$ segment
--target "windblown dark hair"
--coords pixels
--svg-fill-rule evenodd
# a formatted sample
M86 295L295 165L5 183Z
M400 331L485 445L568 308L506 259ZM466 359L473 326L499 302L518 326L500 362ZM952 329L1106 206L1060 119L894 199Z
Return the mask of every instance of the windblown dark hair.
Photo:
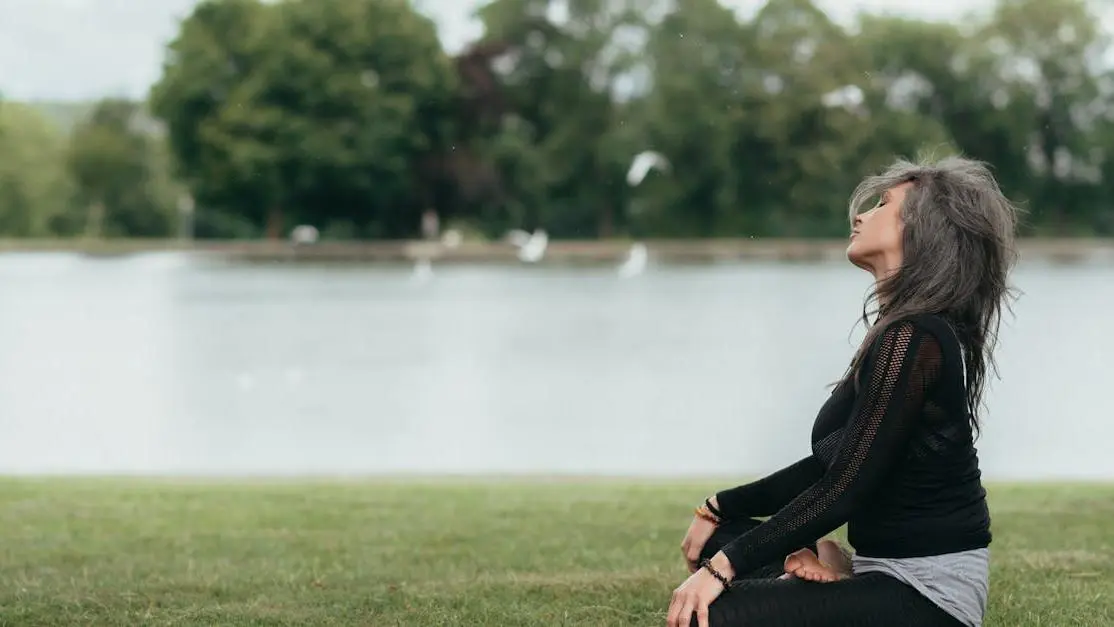
M961 157L949 157L938 161L914 163L900 159L882 173L864 178L851 195L848 214L853 226L855 217L886 190L905 183L913 183L905 195L901 209L903 228L903 262L896 272L878 282L864 301L862 320L867 327L867 334L853 360L847 376L854 378L864 356L879 335L891 322L920 314L939 314L950 322L960 342L964 356L966 380L966 403L973 428L978 432L988 367L998 374L994 354L1003 308L1009 309L1014 294L1007 277L1019 258L1014 244L1018 220L1018 208L1006 198L986 164Z

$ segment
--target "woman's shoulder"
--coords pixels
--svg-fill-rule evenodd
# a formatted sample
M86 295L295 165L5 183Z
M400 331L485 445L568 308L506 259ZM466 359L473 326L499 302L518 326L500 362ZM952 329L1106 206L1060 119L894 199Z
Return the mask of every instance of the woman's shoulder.
M920 334L923 340L935 341L945 353L962 350L960 340L954 326L944 315L936 313L920 313L900 317L887 324L887 328L883 330L882 336L887 333L911 334Z

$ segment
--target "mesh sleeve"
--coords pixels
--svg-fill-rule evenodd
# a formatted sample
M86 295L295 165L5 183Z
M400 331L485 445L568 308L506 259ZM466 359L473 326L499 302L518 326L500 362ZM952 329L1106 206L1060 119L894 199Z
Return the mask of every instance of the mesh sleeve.
M718 492L715 497L720 510L727 519L772 515L822 477L824 468L820 461L811 455L760 480Z
M788 553L821 537L848 521L855 510L883 481L905 452L911 433L922 412L927 391L939 377L943 361L941 345L935 337L909 321L900 321L885 330L870 349L860 371L860 389L842 440L830 466L819 479L767 520L722 549L737 573L747 572L765 563L784 558Z

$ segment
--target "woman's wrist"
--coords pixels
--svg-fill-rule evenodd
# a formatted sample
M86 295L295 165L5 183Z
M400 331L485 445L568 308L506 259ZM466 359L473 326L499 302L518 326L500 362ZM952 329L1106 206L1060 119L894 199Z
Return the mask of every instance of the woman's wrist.
M725 521L727 518L724 514L719 506L718 500L716 495L713 495L705 499L705 508L721 522Z
M709 564L730 581L735 579L735 570L727 556L722 551L716 553L713 557L709 559Z
M718 526L721 522L720 518L709 509L707 505L702 505L694 509L694 514L695 516L712 524Z

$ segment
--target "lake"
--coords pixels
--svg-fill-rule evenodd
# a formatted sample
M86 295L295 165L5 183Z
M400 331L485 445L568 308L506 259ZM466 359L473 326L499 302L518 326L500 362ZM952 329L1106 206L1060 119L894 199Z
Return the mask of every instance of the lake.
M745 263L648 267L643 275L624 280L610 267L460 265L436 268L428 281L415 281L405 265L234 264L184 253L154 253L102 259L54 252L0 255L0 474L282 475L507 474L661 476L745 476L768 471L807 454L811 421L863 332L855 325L869 277L844 263ZM993 380L979 449L985 474L991 479L1114 479L1114 417L1107 387L1114 379L1114 265L1057 265L1031 261L1021 265L1014 281L1024 292L1001 332L1000 380Z

